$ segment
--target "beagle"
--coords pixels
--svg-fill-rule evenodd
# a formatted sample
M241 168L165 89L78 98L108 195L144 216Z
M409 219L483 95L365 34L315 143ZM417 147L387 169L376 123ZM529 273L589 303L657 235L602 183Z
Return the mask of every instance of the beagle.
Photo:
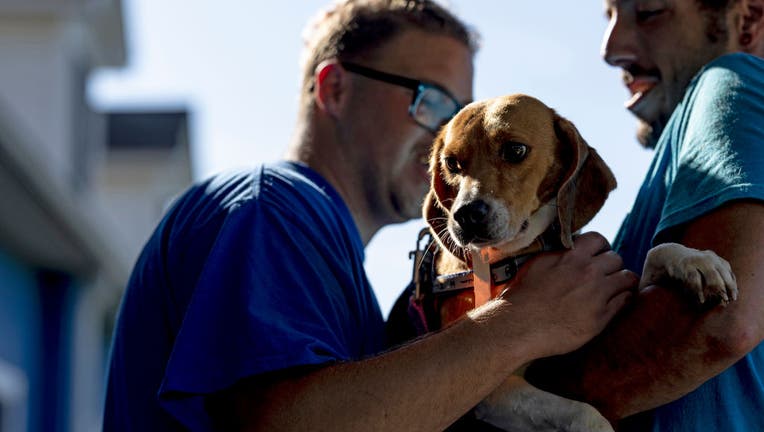
M430 158L431 188L424 202L423 213L432 234L440 246L435 265L438 275L473 273L474 287L444 296L439 302L440 324L446 325L503 291L507 284L495 284L496 274L490 267L491 263L513 256L523 256L551 248L572 248L574 234L593 218L616 185L615 177L598 153L585 142L574 125L537 99L526 95L516 94L475 102L465 107L441 129L434 142ZM573 431L613 431L608 421L588 404L559 397L531 386L519 374L513 376L476 408L477 417L508 430L545 430L549 428ZM640 288L667 277L680 282L702 301L713 298L723 303L736 299L737 289L728 263L710 251L700 252L672 242L655 247L647 257ZM692 278L699 272L707 274L712 271L721 273L723 283L706 283L720 278Z

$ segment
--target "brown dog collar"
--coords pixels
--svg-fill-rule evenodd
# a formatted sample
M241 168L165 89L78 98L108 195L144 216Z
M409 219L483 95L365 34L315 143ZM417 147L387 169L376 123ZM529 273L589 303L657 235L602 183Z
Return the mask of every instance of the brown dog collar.
M492 286L496 286L504 284L510 281L516 274L521 265L522 265L536 253L530 253L514 257L508 257L491 264L490 265L490 282ZM436 295L474 288L474 269L453 274L441 275L435 277L431 292Z
M473 257L473 269L451 274L441 275L436 275L434 263L436 255L442 251L428 228L423 228L419 233L415 250L410 253L410 258L414 259L413 281L416 288L415 297L420 298L425 295L438 295L456 292L475 288L475 266L479 261L490 262L490 257L479 260ZM543 234L530 246L524 249L524 253L514 256L505 257L489 264L488 269L490 276L485 278L490 283L490 287L495 287L509 282L515 276L522 265L539 252L560 249L559 242L559 227L554 226Z

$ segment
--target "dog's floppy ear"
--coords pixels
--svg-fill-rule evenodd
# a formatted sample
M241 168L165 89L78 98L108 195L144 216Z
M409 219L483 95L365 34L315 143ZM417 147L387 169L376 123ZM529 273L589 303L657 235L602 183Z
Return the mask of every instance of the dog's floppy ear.
M431 188L425 198L423 206L423 217L430 228L431 232L442 248L448 251L461 260L466 262L466 257L464 251L460 248L454 248L455 244L449 237L447 226L449 214L445 203L452 203L457 193L455 189L449 185L445 183L440 165L440 153L444 145L443 138L443 132L441 131L436 138L431 151L429 168L431 176Z
M564 148L563 154L568 155L568 170L557 195L558 214L561 230L560 235L563 246L570 249L573 245L572 235L590 221L602 207L608 195L616 186L616 181L612 172L595 150L588 145L573 124L565 118L555 114L555 132Z

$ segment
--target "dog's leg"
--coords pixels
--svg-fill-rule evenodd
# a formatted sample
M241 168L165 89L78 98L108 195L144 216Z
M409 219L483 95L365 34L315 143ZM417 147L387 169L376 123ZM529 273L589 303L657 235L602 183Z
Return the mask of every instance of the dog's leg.
M591 405L585 403L564 398L541 390L531 385L520 376L514 375L509 378L475 408L476 418L508 431L527 431L536 432L545 431L590 432L612 432L613 428L607 420Z
M734 275L728 262L710 250L702 251L686 247L676 243L665 243L652 248L647 255L640 284L640 289L652 284L667 280L678 282L693 296L702 304L707 300L720 303L724 305L737 299L738 291Z

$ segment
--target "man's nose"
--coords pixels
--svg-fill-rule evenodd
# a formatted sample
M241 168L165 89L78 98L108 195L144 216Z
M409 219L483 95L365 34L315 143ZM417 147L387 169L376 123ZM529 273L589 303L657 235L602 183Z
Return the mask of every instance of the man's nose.
M612 66L624 68L636 62L637 58L637 39L634 24L621 17L616 13L613 13L609 20L608 26L603 37L601 49L601 55L606 62Z

